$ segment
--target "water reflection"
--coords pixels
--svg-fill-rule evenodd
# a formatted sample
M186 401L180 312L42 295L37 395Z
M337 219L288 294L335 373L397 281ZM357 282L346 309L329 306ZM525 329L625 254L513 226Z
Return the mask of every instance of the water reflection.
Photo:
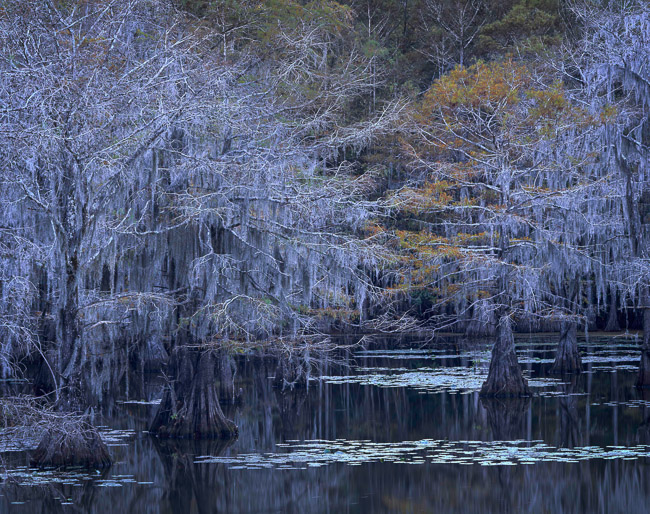
M165 490L161 499L160 505L172 512L186 513L192 511L193 506L196 506L196 511L202 514L217 511L223 492L224 484L227 480L224 471L217 466L194 466L194 458L198 455L220 455L230 444L222 441L163 441L154 439L154 447L163 466L165 477Z
M518 440L531 440L530 431L530 398L510 398L506 399L494 398L481 398L481 406L485 409L493 440L503 441Z
M126 438L116 437L111 449L117 462L105 475L67 474L65 480L34 485L26 468L27 454L15 452L11 469L27 476L9 476L2 489L0 512L132 512L136 513L277 512L646 512L650 496L650 458L637 456L650 450L650 392L634 390L635 371L624 368L634 345L619 344L616 348L598 342L580 349L595 360L585 364L588 373L567 379L553 388L557 396L538 396L530 399L482 400L476 393L426 392L410 387L381 387L343 381L339 383L311 382L308 387L282 391L271 386L275 363L262 359L243 359L238 364L236 390L243 390L241 401L223 408L240 427L240 438L228 447L218 442L158 441L143 433L156 405L113 402L104 406L105 424L116 430L135 430ZM482 346L464 342L446 345L401 359L369 353L349 359L349 369L325 369L327 375L350 375L356 367L366 368L361 373L402 373L424 367L482 369ZM520 346L528 375L544 379L554 347L539 339ZM154 381L140 377L129 382L131 399L153 401L160 392ZM299 447L308 452L304 465L260 462L259 455L286 455ZM256 459L255 470L225 462L211 463L209 458ZM415 448L416 441L430 441ZM308 463L326 463L316 468Z

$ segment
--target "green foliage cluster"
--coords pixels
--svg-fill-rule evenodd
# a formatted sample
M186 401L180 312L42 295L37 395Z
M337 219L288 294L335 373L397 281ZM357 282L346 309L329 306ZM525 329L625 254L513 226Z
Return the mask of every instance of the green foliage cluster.
M422 90L428 87L433 79L460 63L458 52L453 47L459 44L458 39L466 38L462 65L471 64L480 58L499 58L511 53L542 53L561 42L564 32L561 0L342 0L338 2L330 0L303 1L297 0L269 0L262 2L250 0L176 0L178 6L209 21L218 21L228 32L240 26L242 40L273 44L280 30L296 30L317 24L321 31L335 37L343 37L356 44L358 51L366 57L381 65L383 97L414 88ZM435 56L447 52L444 65L440 66Z

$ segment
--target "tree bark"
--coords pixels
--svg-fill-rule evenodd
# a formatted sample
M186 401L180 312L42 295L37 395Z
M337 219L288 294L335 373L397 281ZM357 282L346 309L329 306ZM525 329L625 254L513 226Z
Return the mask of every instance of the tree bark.
M232 356L223 350L219 356L219 398L227 403L234 403L236 398L235 390L233 369L236 369Z
M641 354L638 377L636 385L639 387L650 387L650 292L646 289L643 304L643 342L641 348Z
M582 361L578 350L577 337L577 323L574 321L562 321L561 328L560 337L554 363L551 369L551 373L559 373L563 374L570 373L580 373L582 370Z
M80 336L77 318L79 305L78 296L77 262L75 257L67 263L65 294L64 304L61 309L59 322L60 328L58 335L60 339L58 364L59 380L59 386L57 406L60 410L69 411L82 411L85 406L82 391L83 386L82 373L82 340Z
M169 369L172 382L165 391L161 404L150 428L150 432L164 438L192 438L196 439L211 438L230 439L238 436L238 427L225 417L219 402L215 378L216 359L215 352L211 350L206 351L192 350L184 346L175 349L172 355Z
M496 340L493 346L488 376L480 391L480 396L501 397L531 396L531 392L520 368L515 350L514 338L510 319L506 316L501 316L497 328Z
M610 292L610 303L607 322L604 330L607 332L617 332L621 330L621 328L618 320L617 301L617 293L615 289Z

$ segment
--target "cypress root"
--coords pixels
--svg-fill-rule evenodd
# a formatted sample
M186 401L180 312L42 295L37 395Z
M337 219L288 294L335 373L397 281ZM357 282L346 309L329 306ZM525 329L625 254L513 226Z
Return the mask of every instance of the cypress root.
M496 333L496 339L492 351L488 376L480 391L480 396L505 397L530 396L531 392L520 368L515 350L514 337L510 320L507 316L502 316L499 320Z
M68 417L57 423L51 423L33 454L31 461L32 466L41 467L64 467L79 466L98 469L111 466L112 460L108 449L95 427L85 420L74 417Z
M201 351L182 346L173 351L169 367L169 371L172 381L166 390L159 408L149 430L153 434L163 438L191 438L196 439L211 438L230 439L238 436L238 427L225 417L219 402L215 379L216 353L212 350Z

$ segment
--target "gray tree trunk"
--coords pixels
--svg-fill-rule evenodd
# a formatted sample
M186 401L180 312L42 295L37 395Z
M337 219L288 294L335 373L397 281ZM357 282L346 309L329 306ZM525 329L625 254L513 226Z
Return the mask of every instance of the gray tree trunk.
M230 439L238 436L238 428L234 423L226 418L220 406L216 384L215 370L217 365L215 352L211 350L205 351L193 350L183 346L175 349L171 356L170 373L172 381L165 392L159 408L150 428L150 432L164 438L191 438L196 439L211 438Z
M510 320L507 316L501 316L497 327L496 340L493 346L488 376L481 389L480 396L508 397L527 396L531 395L527 382L522 373L515 350L514 337Z
M647 287L644 292L643 305L643 342L641 348L641 356L637 381L637 387L650 387L650 292Z
M563 321L561 325L560 339L556 353L555 360L551 370L552 373L580 373L582 370L582 361L578 350L577 337L577 323L574 321Z
M621 328L618 320L617 301L617 293L614 289L610 293L610 303L608 313L608 317L606 325L604 330L607 332L617 332L621 330Z

